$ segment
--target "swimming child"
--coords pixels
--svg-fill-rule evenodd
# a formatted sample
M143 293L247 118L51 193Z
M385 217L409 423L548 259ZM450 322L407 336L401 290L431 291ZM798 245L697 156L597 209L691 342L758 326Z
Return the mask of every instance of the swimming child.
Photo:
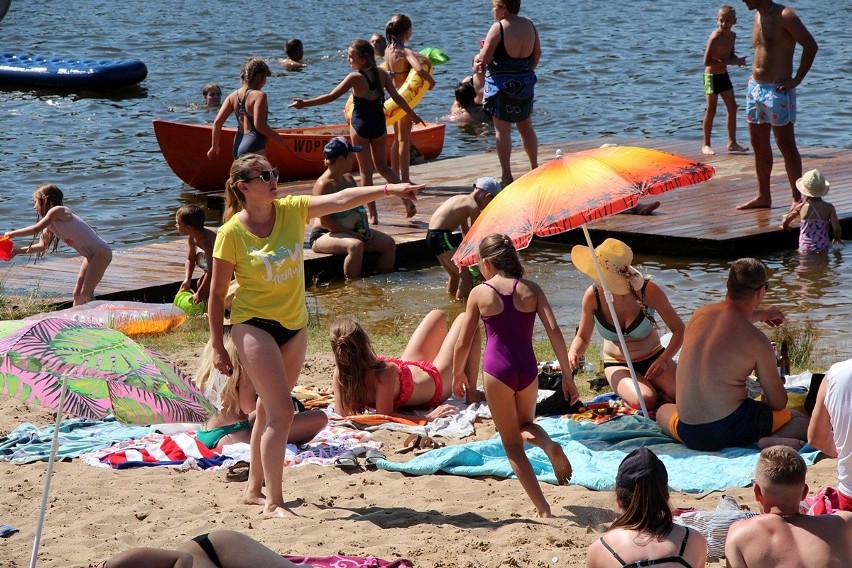
M374 32L370 38L369 42L373 47L376 59L383 58L387 47L387 42L383 34L378 32Z
M818 168L807 172L796 181L796 186L805 198L798 202L783 219L782 228L787 230L794 219L801 219L798 252L803 253L818 253L827 252L830 242L842 244L842 234L835 207L822 199L829 191L830 185ZM833 234L833 240L829 237L829 225Z
M233 158L235 159L243 154L252 153L265 156L268 139L273 138L283 145L284 139L267 124L268 109L267 96L262 90L267 80L272 74L266 62L257 57L249 57L241 67L241 87L229 95L220 108L214 121L212 132L212 142L207 154L209 159L218 154L222 128L227 118L232 114L236 114L238 123L237 131L233 146Z
M302 41L296 38L291 38L285 44L285 52L288 58L280 60L281 65L288 70L300 70L306 66L302 61L304 54L304 50Z
M737 104L735 100L733 87L726 67L733 64L743 67L747 64L745 57L738 57L735 52L736 34L731 30L737 20L735 9L729 5L722 5L717 14L718 27L709 35L704 57L704 88L707 104L703 121L703 140L702 153L706 155L714 155L711 145L711 133L719 95L725 104L727 113L726 122L728 137L727 149L731 152L746 152L748 148L739 145L736 141Z
M473 285L472 275L468 267L459 268L452 261L452 257L470 227L489 202L500 192L501 188L496 179L489 177L479 177L474 184L472 191L468 194L452 196L442 203L431 216L426 236L426 243L449 275L446 292L458 300L466 300Z
M187 205L179 208L176 213L176 227L180 235L187 236L187 258L185 262L185 277L180 287L180 291L191 291L193 273L197 265L202 267L203 272L197 283L197 290L191 298L194 303L206 303L209 293L210 275L209 266L212 261L212 256L216 235L216 230L205 227L206 216L203 209L196 205Z
M33 194L34 208L40 219L36 224L24 228L8 232L4 235L10 238L40 234L39 242L25 247L16 247L12 249L11 256L36 253L39 258L47 252L56 250L59 240L63 240L83 257L83 261L78 276L73 293L73 305L77 306L95 300L94 292L112 259L112 252L110 247L90 226L67 207L63 206L63 193L55 184L46 184L37 188Z
M551 462L557 482L562 486L571 478L572 467L561 446L534 422L538 385L537 359L533 349L533 328L537 314L542 323L562 369L570 369L565 340L544 293L538 285L523 277L524 271L515 248L507 235L493 234L484 238L479 247L480 271L487 281L473 288L468 299L464 324L454 350L454 393L459 396L467 388L462 371L470 349L478 349L478 322L481 316L486 332L486 343L483 362L483 373L486 399L512 469L536 508L539 517L552 517L551 510L545 498L524 448L526 442L542 449ZM565 373L561 382L565 398L571 405L579 401L579 393L570 375Z
M401 179L387 163L387 130L383 106L385 91L416 123L424 123L399 94L390 76L376 65L373 47L366 40L358 39L351 43L348 50L348 61L353 71L346 76L343 81L329 93L310 99L295 98L289 106L298 109L325 104L336 100L351 88L353 95L353 107L350 122L350 135L354 145L369 148L371 152L361 152L356 155L360 173L360 186L372 186L373 166L390 183L398 183ZM378 218L375 203L368 203L368 219L371 224L378 224ZM407 217L411 217L417 212L412 200L403 199Z
M475 104L476 90L471 82L462 81L457 84L454 93L454 101L448 119L459 124L482 123L491 123L490 116L483 110L482 105Z
M222 92L220 86L216 83L208 83L202 87L202 93L206 107L216 107L221 105L221 98Z
M330 340L335 359L333 380L335 411L343 416L362 413L368 408L374 408L377 413L419 419L424 417L402 413L402 409L422 408L431 410L425 417L431 420L457 412L455 406L442 404L452 394L453 350L466 316L461 313L447 331L447 314L440 310L432 310L419 324L399 358L376 356L368 334L355 320L346 317L338 318L330 328ZM472 339L474 348L469 350L464 361L459 360L458 380L464 383L465 389L463 395L469 403L483 400L482 393L476 390L480 364L479 337L477 333Z
M422 67L415 53L404 44L412 37L412 23L410 18L403 14L396 14L386 24L385 33L388 44L385 53L385 64L393 79L394 86L399 89L405 82L412 68L428 83L430 90L436 85L432 75ZM409 167L410 163L412 119L405 116L393 124L395 138L391 151L391 167L398 173L401 180L410 182ZM417 211L408 211L408 217L413 216Z

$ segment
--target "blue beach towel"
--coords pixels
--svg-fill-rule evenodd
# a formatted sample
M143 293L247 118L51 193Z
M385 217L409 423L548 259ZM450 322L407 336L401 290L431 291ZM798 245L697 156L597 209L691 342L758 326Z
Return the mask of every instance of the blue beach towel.
M751 485L759 452L757 446L742 448L728 448L718 452L698 452L674 442L662 432L657 424L636 416L626 416L600 425L563 419L541 419L537 422L563 447L572 465L573 473L570 483L596 490L609 490L613 488L618 466L627 453L641 446L647 446L657 454L667 467L671 490L696 493ZM483 476L514 477L499 437L495 435L493 439L435 449L404 463L399 463L383 460L378 463L378 468L416 475L432 474L439 471L464 476ZM556 480L552 467L544 452L537 448L528 446L527 453L539 481L555 484ZM810 466L815 462L819 452L807 445L800 454Z

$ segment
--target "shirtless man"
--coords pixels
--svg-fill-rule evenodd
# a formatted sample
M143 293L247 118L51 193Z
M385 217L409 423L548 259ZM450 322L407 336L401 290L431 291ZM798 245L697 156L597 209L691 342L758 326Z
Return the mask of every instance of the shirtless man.
M752 72L746 97L746 111L751 143L755 157L755 167L758 183L758 195L750 201L737 207L738 209L769 208L771 204L770 181L773 159L770 137L770 129L774 134L776 143L784 158L786 172L792 191L794 203L802 199L794 183L802 176L802 160L796 145L794 127L796 116L796 88L804 79L812 65L818 49L817 43L793 10L770 0L743 0L749 10L756 10L752 34L754 53ZM793 76L793 60L796 44L802 45L801 63Z
M837 566L852 566L852 513L844 512L829 515L811 516L799 513L799 503L808 493L806 478L806 464L799 454L789 447L774 446L762 450L756 468L754 493L762 512L759 516L735 522L728 531L725 548L726 566L730 568L741 568L771 566L775 568L823 568Z
M431 217L426 237L426 244L435 255L448 274L447 293L459 300L466 300L473 286L472 274L468 268L459 269L452 261L452 257L467 232L482 210L502 189L496 179L489 177L481 177L476 180L472 193L450 197L435 210Z
M774 351L766 335L753 324L759 320L774 326L782 324L785 316L775 307L757 308L763 300L769 285L765 266L758 259L744 258L736 261L731 268L726 284L727 292L725 301L698 308L685 328L683 344L676 373L676 404L665 404L658 409L656 420L664 432L693 449L701 451L717 451L725 447L748 446L757 442L762 447L779 444L800 448L807 437L808 420L804 414L786 409L787 395L777 367ZM746 382L752 371L756 373L764 394L762 403L747 397Z

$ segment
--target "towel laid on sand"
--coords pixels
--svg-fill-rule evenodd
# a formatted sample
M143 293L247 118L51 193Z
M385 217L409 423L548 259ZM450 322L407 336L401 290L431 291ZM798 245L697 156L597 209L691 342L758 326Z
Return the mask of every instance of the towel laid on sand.
M353 557L340 555L315 557L286 555L285 558L297 565L309 565L321 568L413 568L413 564L409 561L405 559L401 559L390 561L384 560L374 557Z
M637 416L625 416L602 424L594 424L564 419L541 419L537 422L564 448L573 468L572 483L596 490L609 490L613 488L618 466L627 453L641 446L647 446L655 452L666 465L669 475L669 484L672 489L692 493L719 490L736 486L745 487L751 483L759 451L756 446L745 448L730 448L717 452L696 452L674 442L663 433L657 424ZM404 463L381 460L377 466L382 469L417 475L431 474L440 471L457 475L514 477L498 435L489 440L449 446L433 450ZM528 445L527 454L539 481L555 484L556 480L552 467L544 452ZM800 453L808 464L814 464L819 452L808 446Z

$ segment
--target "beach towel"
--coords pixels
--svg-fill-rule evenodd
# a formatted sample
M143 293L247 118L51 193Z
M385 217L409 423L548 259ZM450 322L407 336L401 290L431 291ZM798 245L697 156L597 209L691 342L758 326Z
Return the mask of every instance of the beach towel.
M319 568L413 568L413 564L408 559L399 559L391 561L385 560L370 556L366 557L355 557L338 555L328 556L299 556L285 555L285 558L297 565L308 565L315 566Z
M673 490L693 493L720 490L730 487L744 487L751 484L759 452L756 445L745 448L728 448L718 452L700 452L689 449L664 435L657 424L637 416L625 416L600 424L563 419L543 418L537 421L554 440L561 444L572 464L573 472L570 483L596 490L611 490L614 486L616 472L621 461L629 452L641 446L649 446L666 465L669 475L669 485ZM377 466L382 469L417 475L433 474L439 471L463 476L483 476L514 477L498 435L489 440L449 446L432 450L407 462L378 461ZM527 454L539 481L555 484L556 480L552 467L544 452L528 445ZM808 464L813 464L820 452L808 445L800 452Z
M122 425L111 416L100 420L94 420L79 418L66 419L60 423L59 444L57 459L72 458L111 446L116 443L143 437L152 431L151 426L134 426ZM48 461L50 455L53 434L55 425L40 427L25 422L4 437L0 438L0 460L16 463L29 463L39 461Z
M207 469L211 467L221 466L227 457L207 448L193 436L186 434L178 434L174 436L163 436L161 440L149 444L143 447L129 448L108 453L100 458L101 462L109 465L115 469L123 469L135 467L168 466L183 466L187 461L191 460L192 469Z

